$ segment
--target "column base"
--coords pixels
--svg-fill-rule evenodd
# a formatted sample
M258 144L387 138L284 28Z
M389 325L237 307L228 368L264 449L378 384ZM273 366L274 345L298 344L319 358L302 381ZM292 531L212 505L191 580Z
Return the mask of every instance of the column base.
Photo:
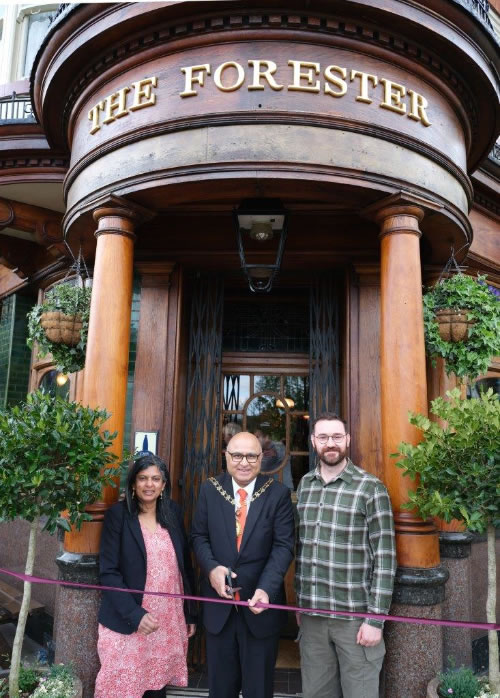
M56 663L71 663L83 686L83 698L93 698L95 679L100 666L97 654L97 618L101 594L97 590L60 587L57 596L55 614ZM99 559L97 555L64 552L55 559L59 569L59 579L80 583L99 584Z
M419 698L426 695L427 683L442 670L443 660L443 647L441 627L386 621L384 633L387 651L385 660L383 681L385 698ZM442 611L441 605L444 598L444 586L449 576L447 570L440 566L429 569L407 568L397 568L394 593L390 614L402 616L416 616L428 619L440 619Z
M471 543L474 537L470 532L446 532L442 531L439 536L442 564L450 573L450 582L447 586L446 598L443 607L443 617L455 620L470 620L472 616L471 581ZM456 666L472 666L472 630L464 628L455 628L443 627L443 648L445 665L448 665L448 658L452 658Z

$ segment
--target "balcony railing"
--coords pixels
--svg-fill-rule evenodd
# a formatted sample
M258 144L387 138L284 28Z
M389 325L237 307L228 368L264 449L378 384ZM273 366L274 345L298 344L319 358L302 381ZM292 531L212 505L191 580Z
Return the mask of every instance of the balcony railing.
M29 96L25 94L19 95L14 92L7 98L0 99L0 125L16 123L32 123L36 122L31 103Z
M481 20L483 24L487 26L490 30L494 30L489 16L489 4L488 0L452 0L461 5Z

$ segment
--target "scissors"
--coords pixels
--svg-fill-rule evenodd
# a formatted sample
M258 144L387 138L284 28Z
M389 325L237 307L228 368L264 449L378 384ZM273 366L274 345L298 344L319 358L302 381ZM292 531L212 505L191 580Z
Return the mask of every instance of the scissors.
M232 569L229 566L226 576L226 590L230 595L233 601L235 600L235 592L240 591L242 587L233 587ZM236 611L238 608L236 605Z

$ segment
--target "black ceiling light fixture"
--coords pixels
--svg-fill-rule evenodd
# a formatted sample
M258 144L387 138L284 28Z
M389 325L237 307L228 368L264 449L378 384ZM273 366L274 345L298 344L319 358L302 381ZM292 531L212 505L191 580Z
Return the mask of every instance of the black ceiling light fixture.
M234 221L237 233L238 248L240 259L241 267L248 281L250 290L257 293L267 293L271 290L273 282L280 269L287 233L288 212L278 199L266 199L249 199L243 200L238 208L234 210ZM269 264L255 263L249 263L247 259L253 255L260 256L264 253L274 256L274 262Z

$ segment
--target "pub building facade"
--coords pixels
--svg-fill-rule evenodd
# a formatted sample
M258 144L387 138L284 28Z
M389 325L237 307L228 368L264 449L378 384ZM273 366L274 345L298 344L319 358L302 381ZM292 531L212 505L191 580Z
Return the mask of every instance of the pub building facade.
M401 440L415 442L419 436L408 421L408 411L427 413L429 401L453 385L442 365L426 362L422 320L422 286L435 283L452 252L469 273L486 273L490 284L500 286L500 155L495 142L500 131L499 88L499 0L384 0L244 0L155 2L54 5L29 75L6 75L0 105L26 102L22 116L3 108L0 124L0 288L5 322L43 298L45 291L64 279L80 250L93 280L86 368L56 389L57 372L49 358L24 357L25 392L44 386L111 413L107 427L119 433L113 449L152 449L169 463L174 498L183 505L188 529L201 481L224 468L224 425L234 421L243 429L268 433L279 457L263 467L294 489L313 463L308 440L309 421L326 409L345 415L352 436L350 458L387 484L394 509L399 563L392 610L397 615L483 619L482 591L472 595L471 569L482 549L464 530L421 519L403 508L411 484L391 458ZM385 698L418 698L450 654L470 665L476 633L433 626L386 623ZM96 672L97 592L60 588L55 605L56 660L74 662L90 697ZM66 536L55 568L62 579L96 582L102 515L120 494L110 486L90 509L94 520ZM498 384L500 361L494 360L482 383ZM13 402L13 387L4 371L2 404ZM8 14L4 14L3 47L21 45L8 34ZM294 604L293 568L287 576L288 603Z

